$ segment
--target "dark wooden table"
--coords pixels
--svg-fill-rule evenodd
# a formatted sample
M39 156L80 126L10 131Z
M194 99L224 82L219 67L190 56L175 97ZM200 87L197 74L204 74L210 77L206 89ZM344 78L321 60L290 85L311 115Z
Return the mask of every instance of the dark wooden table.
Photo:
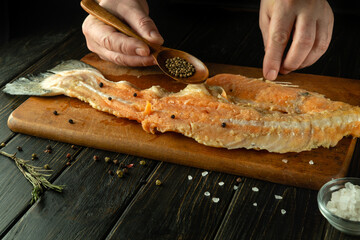
M139 166L140 157L77 146L73 148L68 144L10 132L6 123L9 114L28 98L9 96L0 91L0 142L6 143L2 150L30 160L32 153L38 154L39 159L30 163L39 166L49 164L53 170L49 181L67 186L62 194L47 190L38 202L30 206L32 186L19 171L12 160L0 155L0 238L9 239L357 239L338 231L328 224L319 212L316 201L317 191L276 184L249 178L214 172L202 177L203 170L147 159L145 166ZM261 68L264 54L261 35L258 25L258 13L256 9L231 9L199 5L151 3L151 14L165 40L165 45L190 52L204 61ZM88 53L81 29L81 22L85 15L76 2L76 10L52 18L47 13L48 21L42 21L38 15L34 21L9 26L18 27L9 42L0 46L0 83L2 88L7 83L21 76L42 72L67 59L79 59ZM360 29L355 27L360 16L339 11L335 15L334 35L329 50L316 64L299 72L360 79ZM108 174L115 166L102 161L94 162L92 158L96 154L102 159L107 156L126 164L135 163L125 178L120 178ZM360 177L360 145L358 141L348 175ZM210 198L203 195L206 190L221 200L216 204ZM54 150L51 154L43 152L49 143ZM160 187L153 184L158 178L164 183ZM71 154L71 165L67 165L67 153ZM283 196L282 200L275 199L274 194ZM259 192L252 191L252 187L259 187ZM233 190L233 185L239 185L238 191ZM217 184L221 181L225 182L224 187ZM238 177L242 179L241 183L235 182ZM192 180L188 181L188 175L194 176ZM281 209L287 210L285 214L281 214ZM17 151L19 145L24 151Z

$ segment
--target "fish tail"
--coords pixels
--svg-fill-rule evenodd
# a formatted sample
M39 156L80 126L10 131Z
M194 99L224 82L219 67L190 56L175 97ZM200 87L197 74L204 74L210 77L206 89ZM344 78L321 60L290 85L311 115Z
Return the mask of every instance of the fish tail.
M44 89L41 83L46 79L56 74L67 71L83 69L94 69L93 67L80 61L76 60L69 60L63 62L51 69L44 73L41 73L37 75L30 75L17 79L13 82L7 84L3 90L6 93L12 95L20 95L43 96L53 96L63 94L55 90L49 89Z

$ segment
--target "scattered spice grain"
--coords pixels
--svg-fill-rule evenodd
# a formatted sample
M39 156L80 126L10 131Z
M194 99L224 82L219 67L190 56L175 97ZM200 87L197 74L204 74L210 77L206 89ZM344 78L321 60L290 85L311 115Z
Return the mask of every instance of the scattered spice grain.
M242 180L239 176L236 180L237 183L241 183L242 181Z
M78 148L74 145L71 145L71 149L77 150L76 149Z
M71 164L71 162L69 160L67 163L66 161L66 166L70 166Z
M56 110L54 111L53 112L54 115L59 115L57 111Z
M121 170L117 170L116 173L119 178L122 178L124 174L125 173Z
M158 187L159 186L163 184L162 183L160 180L156 180L155 183Z
M224 186L224 182L222 181L217 184L220 186Z
M144 160L142 160L138 163L141 165L146 165L146 161Z
M132 162L130 165L129 163L126 167L126 168L130 168L134 167L134 164Z
M206 191L205 193L204 191L204 195L208 197L209 196L211 195L210 192Z
M52 146L51 145L47 145L46 148L46 150L52 150Z
M67 153L66 156L66 158L70 159L71 158L71 154L69 153Z
M4 143L3 141L0 145L0 147L5 147L6 145L5 141Z
M32 160L34 160L38 159L38 158L37 154L33 153L32 156Z
M194 178L190 175L188 175L188 180L192 180Z
M175 115L171 115L171 118L174 119L175 119Z
M18 151L22 151L23 150L21 146L18 146L17 149Z
M71 119L70 119L67 121L71 124L74 124L74 121Z
M202 171L202 175L204 178L207 174L208 176L208 171L204 171L203 173Z
M119 160L115 159L114 158L113 162L116 166L117 165L119 164Z
M50 170L50 165L49 164L45 164L43 167L43 168L48 170L49 168Z
M114 175L114 172L111 170L108 171L109 175Z
M127 168L123 168L122 170L124 174L128 173L128 169Z
M221 200L219 198L213 197L212 200L214 203L217 203Z
M220 125L224 128L226 127L226 123L224 122Z
M133 96L136 97L137 97L137 93L134 93Z
M105 157L104 160L107 164L108 163L110 162L110 157Z
M101 82L99 84L100 89L101 88L105 85Z
M99 159L100 158L96 155L94 155L93 158L94 161L98 161Z
M108 100L111 101L112 99L112 97L108 97Z

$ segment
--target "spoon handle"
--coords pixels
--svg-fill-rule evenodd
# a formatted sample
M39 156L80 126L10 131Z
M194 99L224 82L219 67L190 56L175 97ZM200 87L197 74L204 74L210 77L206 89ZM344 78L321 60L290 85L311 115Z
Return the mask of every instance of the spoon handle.
M97 18L101 21L115 28L128 36L133 37L141 41L142 41L150 47L152 51L157 50L158 47L156 45L149 42L145 39L140 36L136 33L129 27L125 24L118 18L113 15L104 8L99 5L95 0L82 0L81 3L81 7L87 12Z

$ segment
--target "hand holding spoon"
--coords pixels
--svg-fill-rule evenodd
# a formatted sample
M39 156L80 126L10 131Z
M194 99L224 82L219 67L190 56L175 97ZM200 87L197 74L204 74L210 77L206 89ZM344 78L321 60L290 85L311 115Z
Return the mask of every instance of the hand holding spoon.
M164 47L160 45L152 43L143 38L136 33L119 19L110 13L105 9L98 4L95 0L82 0L81 3L82 8L87 12L105 23L113 27L128 36L133 37L143 42L149 46L151 53L160 69L167 75L176 80L180 82L188 84L199 83L205 82L210 73L204 63L195 57L185 52L178 50ZM166 60L174 58L179 57L192 64L195 68L195 72L191 76L187 77L178 77L171 74L166 66Z

